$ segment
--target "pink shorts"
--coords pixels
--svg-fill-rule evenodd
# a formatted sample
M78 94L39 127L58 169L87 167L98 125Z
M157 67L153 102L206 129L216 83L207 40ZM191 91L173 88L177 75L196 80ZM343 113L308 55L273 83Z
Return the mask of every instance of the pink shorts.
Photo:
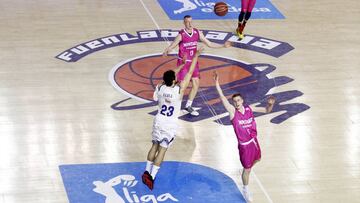
M191 61L187 61L183 68L181 69L177 75L177 79L178 81L182 81L185 77L189 70L190 69ZM196 66L192 75L192 78L200 78L200 76L199 65L197 61ZM177 62L177 66L181 65L183 63L181 59L178 59Z
M256 0L241 0L241 10L245 12L252 12L253 9L256 3Z
M238 145L240 160L242 164L245 169L249 169L253 166L255 162L261 159L261 151L260 146L258 142L257 138L253 138L253 141L250 142L243 145L241 144Z

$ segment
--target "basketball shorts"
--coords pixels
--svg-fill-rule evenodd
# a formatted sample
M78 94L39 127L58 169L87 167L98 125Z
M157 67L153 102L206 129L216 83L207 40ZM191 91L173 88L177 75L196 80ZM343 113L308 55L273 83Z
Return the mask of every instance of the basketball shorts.
M245 12L252 12L253 9L256 3L256 0L241 0L241 10Z
M253 166L255 162L261 159L261 151L260 146L256 137L254 138L253 138L249 141L245 143L239 143L238 147L239 151L239 154L241 163L245 169L249 169Z
M176 136L176 133L178 128L177 124L170 123L164 123L160 122L155 119L153 124L152 135L152 141L153 143L157 143L161 146L165 148L166 148L170 147L174 140Z
M184 66L179 72L177 75L177 80L180 81L184 80L184 79L190 68L191 64L191 60L187 60L185 65ZM200 78L200 75L199 64L197 61L196 66L192 75L192 78ZM181 59L178 59L177 62L177 66L181 65L183 63Z

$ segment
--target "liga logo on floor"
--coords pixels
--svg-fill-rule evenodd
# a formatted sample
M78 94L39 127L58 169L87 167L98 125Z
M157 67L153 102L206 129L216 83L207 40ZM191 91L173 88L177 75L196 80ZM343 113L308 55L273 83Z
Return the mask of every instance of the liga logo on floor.
M239 60L223 56L216 55L202 54L199 59L201 76L200 89L196 97L193 102L193 106L199 108L200 116L194 117L187 114L181 115L179 119L191 122L195 122L212 118L215 122L226 125L231 124L227 116L223 115L226 112L219 99L212 78L212 71L217 70L221 75L225 75L230 72L233 77L221 77L221 84L224 90L224 93L229 99L233 93L241 92L244 96L247 104L259 103L259 106L265 107L266 103L265 98L270 94L276 97L277 102L273 109L272 114L276 114L270 121L277 124L281 123L294 116L305 111L311 107L302 103L292 103L289 101L303 95L302 91L296 90L288 90L280 92L272 92L276 87L284 85L293 81L292 78L285 76L272 77L272 72L276 70L275 66L265 63L250 64ZM119 101L111 105L114 110L123 111L127 111L142 108L149 108L154 107L158 104L152 100L152 95L156 85L162 81L162 74L165 70L172 69L176 66L176 56L163 57L159 53L135 57L121 62L114 66L109 75L109 80L115 89L128 96L129 98ZM128 33L117 34L96 39L75 46L59 54L56 58L68 62L75 62L88 55L107 48L140 43L168 41L173 41L179 32L175 30L163 29L165 30L156 30L138 31L135 35ZM278 58L286 54L295 48L285 42L256 36L247 35L240 42L234 33L209 30L202 30L206 38L213 42L222 44L226 41L233 41L233 48L245 49ZM141 104L132 105L127 102L130 98L141 102ZM154 115L158 112L149 110L150 114ZM264 114L254 112L255 116L260 116ZM216 115L222 115L222 118Z
M236 184L230 177L214 169L200 165L183 162L165 162L162 164L161 173L159 173L155 181L155 188L151 192L141 181L141 176L146 163L138 162L136 163L91 164L62 165L59 167L67 194L70 203L158 203L162 202L171 203L177 202L190 203L224 203L233 202L246 203Z
M228 7L228 14L222 17L216 16L213 9L216 2L219 2L216 0L158 0L158 2L162 8L171 20L183 20L183 15L191 15L195 19L200 19L205 20L216 19L220 20L225 19L238 19L238 16L241 10L241 0L227 0L222 2L227 3ZM283 19L285 18L277 8L268 0L258 0L255 5L254 9L252 11L252 19Z

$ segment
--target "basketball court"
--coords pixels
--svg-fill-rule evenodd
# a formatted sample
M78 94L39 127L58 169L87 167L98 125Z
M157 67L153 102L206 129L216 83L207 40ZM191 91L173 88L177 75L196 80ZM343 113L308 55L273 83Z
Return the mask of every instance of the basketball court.
M310 1L258 0L252 17L245 28L245 38L239 42L234 34L240 1L228 0L229 12L225 17L217 17L212 10L215 0L169 0L47 1L1 0L0 5L0 98L0 203L59 203L69 202L73 203L206 202L245 202L241 193L241 170L235 134L216 91L212 77L214 69L220 74L220 82L227 97L238 91L243 93L247 103L264 106L268 96L273 95L277 100L273 112L265 115L256 114L258 137L262 152L262 159L252 170L249 186L255 202L273 203L304 202L360 202L360 48L360 5L358 1ZM200 113L200 117L193 117L183 112L179 118L180 127L175 142L168 151L155 183L155 188L152 192L142 184L141 178L151 140L152 123L158 108L152 98L155 85L162 81L162 72L176 66L176 49L167 57L162 57L162 53L184 26L182 19L185 14L193 15L193 27L199 28L210 41L222 44L228 40L233 41L233 47L221 49L206 48L199 59L201 75L200 88L193 105Z

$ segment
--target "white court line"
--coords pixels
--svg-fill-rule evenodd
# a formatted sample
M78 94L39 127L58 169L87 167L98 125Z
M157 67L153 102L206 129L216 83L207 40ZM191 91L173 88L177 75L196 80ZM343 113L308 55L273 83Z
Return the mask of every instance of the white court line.
M265 195L269 202L269 203L273 203L273 202L269 195L266 191L264 187L256 175L254 171L252 172L254 173L252 173L255 178L256 181L261 189ZM157 28L159 31L160 29L160 28L158 24L151 13L147 7L144 3L143 0L139 0L143 6L147 13L150 17ZM168 44L171 44L169 43L171 42L167 41Z
M159 31L160 29L160 28L158 24L151 13L147 7L144 3L143 0L139 0L143 6L147 13L150 17L157 28ZM167 39L166 37L165 39L168 45L170 45L170 43Z
M255 171L252 172L253 176L261 189L265 195L269 203L273 203L273 202L269 195L265 189L261 182L258 178L255 173Z

